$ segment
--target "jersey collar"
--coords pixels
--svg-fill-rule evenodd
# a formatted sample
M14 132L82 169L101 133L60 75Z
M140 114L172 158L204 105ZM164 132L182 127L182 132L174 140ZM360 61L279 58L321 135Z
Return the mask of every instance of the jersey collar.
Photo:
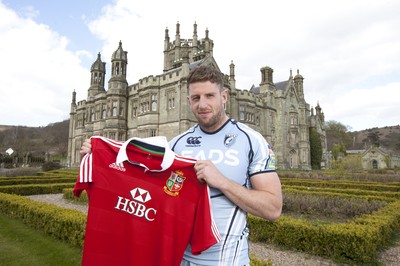
M150 169L145 165L140 163L140 166L144 167L147 171L148 170L155 172L160 172L164 171L169 168L172 164L174 160L175 156L175 154L170 148L167 140L165 136L155 136L157 137L141 138L133 137L124 142L121 147L119 151L116 160L116 164L120 164L125 161L129 161L129 159L126 151L128 146L130 142L136 140L144 143L161 147L165 149L163 160L160 166L161 166L161 170Z

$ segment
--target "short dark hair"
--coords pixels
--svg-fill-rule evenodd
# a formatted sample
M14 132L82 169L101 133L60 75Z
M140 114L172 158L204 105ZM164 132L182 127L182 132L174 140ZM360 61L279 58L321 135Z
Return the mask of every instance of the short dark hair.
M197 67L196 67L191 70L187 79L187 89L189 89L189 85L193 83L200 82L204 82L209 81L218 85L220 90L223 90L223 74L213 67L208 65L202 65Z

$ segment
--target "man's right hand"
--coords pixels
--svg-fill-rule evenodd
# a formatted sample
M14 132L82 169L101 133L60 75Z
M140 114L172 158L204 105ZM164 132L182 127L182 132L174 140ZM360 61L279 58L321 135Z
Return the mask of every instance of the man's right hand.
M91 140L89 139L85 139L85 140L80 149L80 153L82 156L88 153L91 153L91 147L92 149Z

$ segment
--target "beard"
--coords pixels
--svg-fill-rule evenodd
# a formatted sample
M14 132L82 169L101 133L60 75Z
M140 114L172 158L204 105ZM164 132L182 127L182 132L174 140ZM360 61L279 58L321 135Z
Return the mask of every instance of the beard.
M198 123L202 129L209 132L215 131L226 121L222 121L224 120L224 110L221 108L220 108L217 113L213 114L210 118L205 119L196 113L195 113Z

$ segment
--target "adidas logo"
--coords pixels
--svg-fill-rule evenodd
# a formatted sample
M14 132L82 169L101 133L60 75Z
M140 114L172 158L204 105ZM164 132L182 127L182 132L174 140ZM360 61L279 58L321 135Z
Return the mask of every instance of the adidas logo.
M126 171L126 167L125 169L122 163L120 164L116 164L115 162L113 163L112 163L108 166L111 168L113 168L120 171L124 172Z

